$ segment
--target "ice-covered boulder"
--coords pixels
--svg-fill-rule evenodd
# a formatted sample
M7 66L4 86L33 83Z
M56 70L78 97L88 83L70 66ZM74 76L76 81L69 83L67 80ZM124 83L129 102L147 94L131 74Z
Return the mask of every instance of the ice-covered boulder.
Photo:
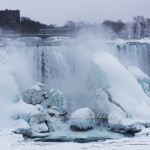
M51 89L50 91L49 98L45 100L42 101L41 104L44 109L50 112L56 112L56 111L60 113L61 114L67 113L66 112L66 101L62 93L63 92L61 92L58 90Z
M17 133L19 133L24 135L31 136L32 134L31 130L33 130L39 133L46 132L48 131L48 128L46 124L45 125L46 118L46 114L41 112L42 111L38 110L38 107L42 108L40 106L34 106L30 104L25 103L21 98L18 102L13 105L11 110L12 112L12 117L17 123L18 121L17 130L14 131ZM19 124L23 125L21 126L23 127L18 127ZM19 120L22 120L22 122L19 122Z
M48 128L46 124L44 122L39 124L33 124L35 123L31 124L30 125L31 129L39 133L41 133L48 132Z
M33 88L28 90L23 93L23 99L26 103L36 105L36 104L40 104L42 101L43 100L47 99L48 98L48 94L44 85L45 84L39 83L37 83L37 84L33 86Z
M66 112L66 101L62 93L62 91L61 93L58 89L57 91L52 89L50 93L50 102L52 107L49 108L52 110L57 111L61 114L67 113Z
M94 128L95 122L95 116L93 112L88 108L83 108L76 110L71 116L71 124L70 122L71 128L76 128L78 131L78 129L81 130L87 130L92 128L93 126Z
M134 66L128 66L127 68L129 71L135 78L141 86L146 94L149 96L150 96L150 77L149 79L148 75L146 75L143 71L138 68Z
M46 115L42 114L39 115L35 116L32 116L29 123L31 129L39 133L48 132L48 128L45 122L46 118L45 119Z

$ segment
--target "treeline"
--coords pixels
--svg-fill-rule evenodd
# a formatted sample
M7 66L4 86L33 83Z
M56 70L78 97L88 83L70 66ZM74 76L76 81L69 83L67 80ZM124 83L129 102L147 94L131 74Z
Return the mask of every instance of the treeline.
M65 26L66 27L68 27L76 29L77 31L84 30L84 29L88 30L88 29L96 33L97 34L101 34L103 32L104 34L108 34L110 37L114 38L131 39L139 39L147 37L150 37L150 19L146 19L142 16L136 16L138 17L134 17L132 21L127 23L120 21L122 20L115 21L107 20L105 21L101 24L91 24L83 22L76 23L71 21L68 21Z
M21 17L21 19L20 23L0 24L0 27L5 31L10 30L18 32L26 33L36 32L40 30L41 29L54 29L59 28L60 30L63 28L70 28L72 33L85 32L89 31L94 33L95 34L103 34L107 35L112 38L132 39L139 39L147 37L150 37L150 19L146 19L142 16L136 16L138 17L134 17L132 21L127 23L120 21L122 20L116 21L107 20L102 23L97 24L97 23L92 24L90 23L82 22L84 21L79 22L67 21L65 25L61 27L59 27L56 25L51 24L49 25L43 24L37 21L32 20L29 18L25 17Z
M138 17L134 17L132 22L126 23L125 27L122 30L120 34L120 38L121 37L125 39L139 39L147 37L150 37L150 19L146 19L142 16L136 16Z
M0 23L0 27L4 30L3 31L11 30L11 31L27 33L30 32L36 32L40 30L41 29L53 29L58 27L55 25L50 24L50 25L43 24L37 21L32 20L29 18L25 17L21 17L20 23Z

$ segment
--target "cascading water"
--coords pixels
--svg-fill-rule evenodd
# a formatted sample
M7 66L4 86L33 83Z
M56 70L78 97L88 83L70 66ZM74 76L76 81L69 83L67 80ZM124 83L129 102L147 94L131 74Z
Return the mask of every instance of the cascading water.
M150 71L149 67L150 61L150 44L148 43L129 42L128 44L128 42L122 45L117 45L118 53L119 56L118 57L121 62L126 66L128 65L129 67L129 65L136 66L143 70L143 71L149 75L150 75Z

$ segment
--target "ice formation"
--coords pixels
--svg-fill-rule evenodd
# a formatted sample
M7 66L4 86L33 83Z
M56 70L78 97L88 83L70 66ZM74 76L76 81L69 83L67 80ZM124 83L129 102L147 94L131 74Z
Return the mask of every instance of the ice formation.
M150 100L145 94L143 90L136 80L120 62L113 56L105 52L100 51L93 55L91 59L91 72L89 78L89 88L96 90L100 88L103 88L107 93L109 97L109 105L110 113L117 115L119 119L128 117L144 120L145 118L148 122L149 118L150 108Z
M1 72L0 77L0 116L3 121L0 126L13 126L13 131L20 134L32 136L44 136L46 132L58 131L62 130L62 135L66 132L73 135L78 132L75 132L69 129L70 125L76 127L81 130L87 130L96 127L94 126L101 127L97 124L95 124L95 116L99 113L107 117L111 114L117 117L112 119L108 118L109 127L118 132L123 130L125 131L140 132L142 126L146 126L146 122L150 122L149 118L150 110L150 98L144 94L149 95L149 77L137 68L129 66L128 68L124 67L136 62L129 62L129 58L135 55L140 58L147 56L147 52L141 56L137 56L137 46L131 54L129 47L132 45L126 44L125 49L124 47L125 43L119 50L123 49L127 51L128 58L122 60L124 66L112 55L103 51L97 50L97 44L94 50L90 47L76 47L72 49L72 45L68 49L64 46L44 46L32 47L17 46L11 49L11 45L7 47L5 52L0 49L0 68ZM68 113L72 113L71 118L62 119L56 118L60 121L56 121L55 115L60 117ZM120 51L115 56L122 58ZM33 86L35 80L43 83L37 83ZM117 51L110 50L113 54ZM90 130L86 132L88 136ZM52 89L50 93L48 89ZM30 39L23 39L28 41Z
M46 118L44 117L47 115L43 114L43 116L41 115L40 117L39 114L36 118L35 116L31 117L29 124L31 129L39 133L46 132L48 132L48 128L46 124L45 123Z
M62 93L63 92L58 91L60 90L54 91L56 90L51 90L50 95L50 97L51 107L52 105L51 109L56 110L60 113L62 113L62 114L66 112L66 102L64 97Z
M128 69L131 73L136 79L143 89L145 93L149 96L150 96L150 78L147 76L149 75L147 75L138 68L133 66L129 66L127 67Z
M49 94L49 98L42 101L41 104L43 107L44 108L51 114L65 114L66 112L66 101L62 93L63 92L61 92L58 90L51 89Z
M42 101L43 100L48 98L48 95L46 90L43 84L39 83L37 83L32 89L28 90L23 93L23 99L26 103L36 105L36 104L40 104Z
M100 88L93 90L93 92L91 94L89 99L91 100L88 102L88 105L93 112L97 115L98 114L103 114L108 115L112 112L110 112L109 104L110 106L109 97L105 90L101 88Z
M38 135L36 136L42 136L42 134L40 135L40 133L45 133L46 132L53 131L52 120L50 116L48 115L61 115L65 113L66 113L66 104L65 99L62 93L58 90L57 91L52 89L50 92L51 93L48 93L44 85L45 84L38 83L34 85L33 88L24 92L23 93L23 98L22 100L22 96L18 95L15 97L14 102L17 103L13 106L15 107L23 105L24 107L25 105L24 109L19 111L17 107L16 112L13 112L13 119L18 120L18 119L22 119L26 121L29 125L30 129L26 130L22 128L15 130L16 133L21 133L21 131L23 135L33 136ZM26 105L28 108L25 109Z

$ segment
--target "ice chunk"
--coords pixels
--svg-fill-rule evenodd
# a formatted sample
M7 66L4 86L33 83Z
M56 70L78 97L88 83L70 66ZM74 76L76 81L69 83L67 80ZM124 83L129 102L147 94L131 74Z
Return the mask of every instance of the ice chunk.
M91 128L95 125L95 116L93 112L88 108L83 108L76 110L71 116L71 127L75 127L81 130L87 130Z
M44 85L40 83L37 83L32 89L28 90L23 93L23 99L26 103L36 105L36 104L40 104L42 100L44 100L48 98L48 95Z
M62 93L62 91L61 93L58 89L57 91L53 90L52 90L50 94L50 100L51 106L54 106L50 108L54 110L57 109L58 112L63 114L64 113L66 112L66 102L64 97ZM54 107L55 105L55 109Z

